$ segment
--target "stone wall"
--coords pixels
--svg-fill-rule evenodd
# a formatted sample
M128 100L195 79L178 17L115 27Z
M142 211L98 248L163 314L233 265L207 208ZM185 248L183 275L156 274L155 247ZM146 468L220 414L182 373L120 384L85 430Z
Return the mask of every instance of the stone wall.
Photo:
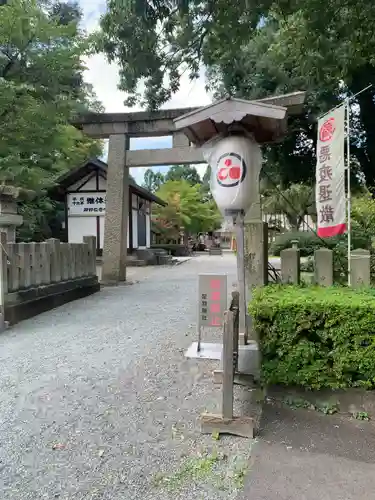
M3 321L14 323L65 303L98 291L100 287L96 273L96 239L92 236L84 237L84 244L62 243L56 239L51 239L41 243L8 243L6 232L1 232L0 264L1 270L1 281L0 302Z

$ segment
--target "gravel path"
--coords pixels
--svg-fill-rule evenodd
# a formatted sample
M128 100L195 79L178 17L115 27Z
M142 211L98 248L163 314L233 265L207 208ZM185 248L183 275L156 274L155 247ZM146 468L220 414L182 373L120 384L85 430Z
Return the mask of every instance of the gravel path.
M199 256L180 266L154 269L133 285L102 289L98 294L66 305L20 324L0 336L0 488L2 500L37 500L41 499L108 500L230 499L236 497L236 489L241 486L252 441L228 437L217 441L211 436L202 436L197 427L197 418L203 410L213 411L220 402L220 389L213 387L211 371L217 363L186 360L182 354L195 338L197 275L201 272L229 272L229 289L234 281L235 261L231 254L220 257ZM246 397L246 391L237 394L240 407Z

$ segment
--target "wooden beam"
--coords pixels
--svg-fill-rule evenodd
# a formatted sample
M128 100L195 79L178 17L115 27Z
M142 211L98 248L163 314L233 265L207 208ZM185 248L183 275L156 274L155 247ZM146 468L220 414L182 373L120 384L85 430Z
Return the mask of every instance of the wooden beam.
M229 434L252 439L255 433L255 422L253 418L249 417L234 417L231 419L225 419L220 415L207 413L201 415L201 432L204 434L213 434L217 433L222 434Z

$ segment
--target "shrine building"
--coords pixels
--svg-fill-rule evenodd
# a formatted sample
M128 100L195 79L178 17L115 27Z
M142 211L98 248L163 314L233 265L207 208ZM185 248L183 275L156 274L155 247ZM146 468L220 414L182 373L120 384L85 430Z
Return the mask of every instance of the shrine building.
M84 236L94 235L96 239L98 256L102 254L104 239L105 216L107 196L106 192L107 180L107 163L95 158L76 168L69 171L56 180L56 186L50 191L50 195L54 200L65 203L65 231L68 243L81 243ZM165 202L147 190L138 185L129 177L129 196L127 224L127 246L129 255L137 250L151 248L151 205L155 203L162 206L166 206Z

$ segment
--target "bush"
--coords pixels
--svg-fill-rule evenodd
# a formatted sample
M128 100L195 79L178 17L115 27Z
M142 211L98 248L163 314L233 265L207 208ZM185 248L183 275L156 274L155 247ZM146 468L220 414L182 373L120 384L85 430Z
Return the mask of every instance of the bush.
M345 235L337 237L323 239L324 241L311 231L290 231L277 236L270 248L271 255L279 256L282 250L287 248L291 248L293 240L298 241L298 246L301 256L312 256L315 250L324 247L333 249L338 245L346 242L347 236ZM352 246L354 249L359 248L369 249L371 245L369 238L360 231L352 231Z
M319 287L302 287L274 285L257 290L249 307L260 341L262 356L262 376L265 383L270 384L295 385L310 389L357 387L375 388L375 290L371 289L361 291L340 287L325 288Z

